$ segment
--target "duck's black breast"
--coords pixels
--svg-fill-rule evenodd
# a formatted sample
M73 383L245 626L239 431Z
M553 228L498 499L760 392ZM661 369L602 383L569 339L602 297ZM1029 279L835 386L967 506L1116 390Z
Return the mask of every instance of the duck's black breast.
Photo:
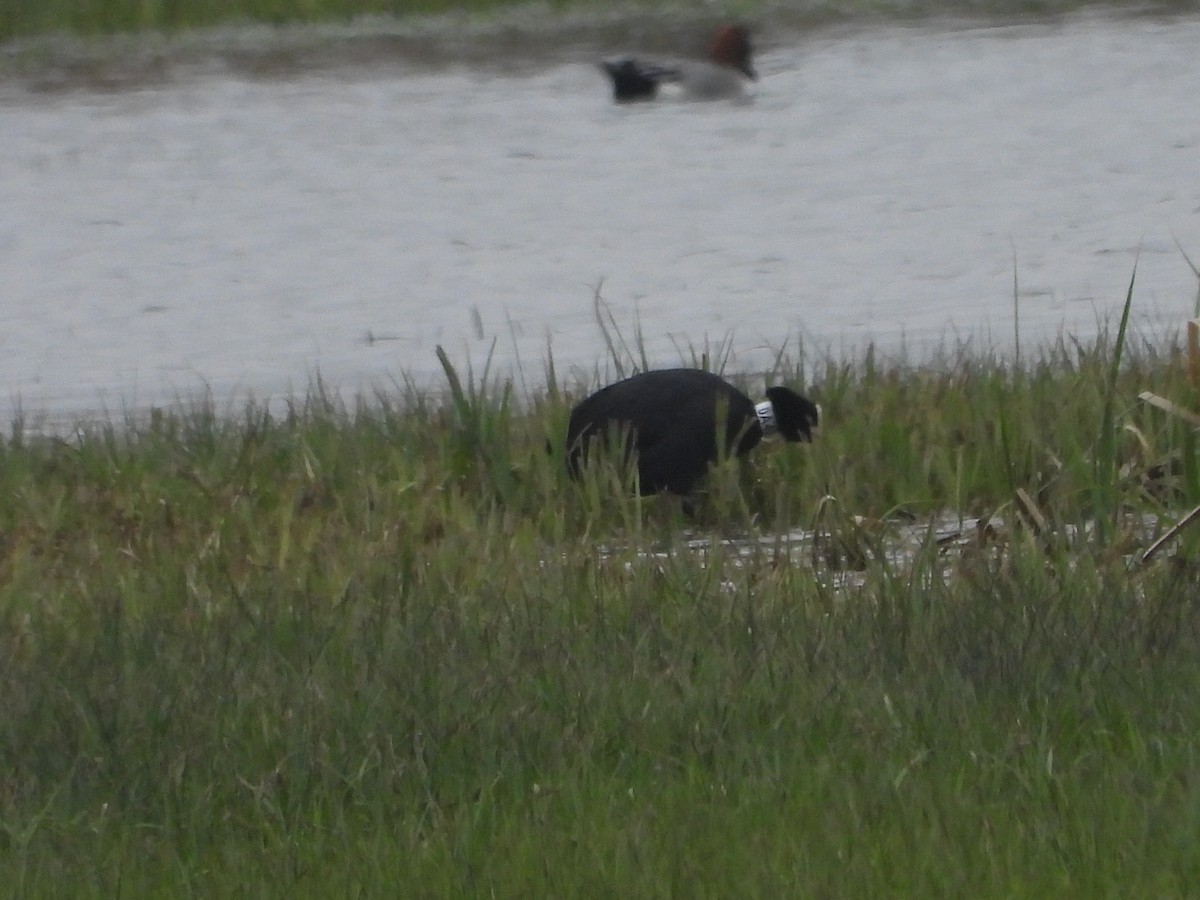
M657 95L659 84L674 77L671 69L658 65L646 63L630 57L603 61L601 65L611 79L613 86L613 99L618 102L627 102L652 99Z

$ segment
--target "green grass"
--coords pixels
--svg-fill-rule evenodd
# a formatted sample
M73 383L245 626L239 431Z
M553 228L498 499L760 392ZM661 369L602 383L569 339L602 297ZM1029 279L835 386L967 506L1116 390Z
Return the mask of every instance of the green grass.
M151 31L172 33L187 29L254 23L275 25L348 22L363 16L401 18L447 14L484 16L532 5L541 20L547 10L585 14L598 9L634 16L647 10L664 10L694 21L696 16L730 15L755 18L780 18L809 25L858 18L905 18L952 15L1014 17L1058 14L1088 7L1127 7L1125 0L903 0L862 0L856 4L827 0L782 5L752 0L739 0L702 6L671 0L551 0L530 4L529 0L0 0L0 42L55 32L95 35ZM1156 10L1186 12L1195 9L1195 0L1158 0Z
M404 16L463 11L481 11L505 6L504 0L43 0L36 2L10 0L1 6L6 24L0 28L0 39L57 31L97 34L151 30L173 31L179 29L251 22L275 24L348 21L357 16L374 15Z
M956 351L930 366L863 358L820 362L805 389L825 407L822 435L813 446L773 448L715 471L690 520L673 503L622 494L622 473L598 467L578 485L566 480L559 443L571 401L593 386L561 382L523 398L494 373L463 373L443 354L450 393L408 389L349 411L317 390L282 416L253 407L231 420L202 405L49 438L16 427L0 443L0 878L0 896L732 896L1185 897L1200 879L1200 616L1196 537L1187 531L1148 566L1137 563L1149 515L1168 525L1199 501L1191 430L1135 399L1146 388L1192 408L1198 399L1177 351L1126 337L1060 344L1013 364ZM682 535L764 537L818 524L822 539L784 555L767 542L688 549ZM919 526L957 514L993 517L993 528L941 547ZM1027 529L1012 502L1018 488L1034 499L1049 528ZM780 360L778 376L799 385L797 361Z
M57 32L96 35L150 31L173 33L187 29L254 23L276 25L348 22L365 17L385 17L398 19L447 14L484 16L530 4L528 0L37 0L0 0L0 40ZM584 0L550 0L539 5L539 10L585 10L598 4ZM629 9L669 6L672 0L643 0ZM601 0L600 5L619 7L620 0Z

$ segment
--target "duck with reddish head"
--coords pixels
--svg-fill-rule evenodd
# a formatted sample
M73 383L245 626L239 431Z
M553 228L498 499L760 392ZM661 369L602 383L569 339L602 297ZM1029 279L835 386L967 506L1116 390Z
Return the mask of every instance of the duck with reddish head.
M605 60L600 64L612 81L614 102L624 103L657 98L661 85L676 85L684 98L697 100L736 99L744 96L747 82L758 79L752 60L752 50L747 29L739 25L723 25L717 29L709 46L709 59L672 62L654 61L628 56Z

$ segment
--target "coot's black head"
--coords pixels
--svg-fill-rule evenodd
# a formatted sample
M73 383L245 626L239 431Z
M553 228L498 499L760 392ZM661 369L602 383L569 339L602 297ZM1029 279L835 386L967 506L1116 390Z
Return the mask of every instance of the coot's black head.
M813 402L786 387L776 386L767 389L766 393L772 407L777 431L785 440L793 442L810 442L819 423L819 409Z

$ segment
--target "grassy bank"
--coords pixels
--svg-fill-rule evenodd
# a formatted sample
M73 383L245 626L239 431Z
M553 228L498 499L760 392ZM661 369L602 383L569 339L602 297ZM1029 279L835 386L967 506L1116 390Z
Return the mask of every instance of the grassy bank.
M436 13L482 11L516 4L502 0L299 0L195 0L191 2L164 0L47 0L37 3L8 3L6 31L0 37L22 36L53 31L68 31L85 34L98 34L150 30L172 31L180 29L252 22L275 24L347 21L355 17L370 15L407 16Z
M446 14L486 15L531 5L528 0L188 0L42 0L38 2L0 1L0 42L15 38L58 32L92 35L148 31L175 32L186 29L253 23L276 25L347 22L362 17L406 18ZM631 15L654 9L678 12L682 18L713 17L725 6L728 15L776 18L810 24L866 18L902 19L925 16L995 16L1011 18L1033 15L1055 15L1090 7L1126 8L1127 0L912 0L866 0L859 4L821 0L782 4L770 2L710 4L701 5L664 0L539 0L537 18L544 18L544 10L581 14L597 10L624 10ZM1160 0L1153 8L1161 12L1183 12L1196 9L1196 0Z
M254 408L232 421L200 406L58 439L13 432L0 442L0 896L1185 896L1200 879L1200 635L1195 536L1186 531L1146 564L1146 522L1170 523L1199 500L1192 429L1135 398L1147 389L1192 407L1198 399L1177 352L1136 345L1115 370L1111 344L1065 343L1020 366L962 353L925 368L864 358L821 364L805 389L824 406L823 435L812 447L775 449L717 471L692 520L668 502L619 496L611 469L568 483L556 442L579 386L559 383L531 398L461 373L456 395L417 392L349 411L315 393L283 417ZM821 538L788 555L771 542L687 547L679 534L751 537L816 526ZM981 515L991 523L940 543L920 526L951 513Z

